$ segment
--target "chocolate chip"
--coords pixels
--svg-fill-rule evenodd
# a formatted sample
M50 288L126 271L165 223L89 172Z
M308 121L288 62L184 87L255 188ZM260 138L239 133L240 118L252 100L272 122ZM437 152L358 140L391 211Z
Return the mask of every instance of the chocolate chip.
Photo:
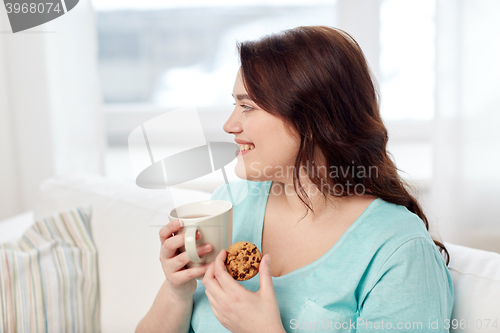
M260 257L259 259L258 257L256 261L258 262L256 263L258 263L262 262L261 261Z
M246 275L247 274L241 273L239 276L239 278L244 279Z
M250 252L248 251L245 252L247 253L245 254L250 255Z
M253 255L252 260L255 260L255 256L254 257Z
M253 254L256 254L256 250L255 247L252 251Z
M246 261L250 260L249 259L248 255L247 257L246 255L243 259Z
M247 268L246 268L243 270L245 271L243 272L248 274L249 273L249 269Z
M244 247L243 246L242 250L246 250L248 248Z

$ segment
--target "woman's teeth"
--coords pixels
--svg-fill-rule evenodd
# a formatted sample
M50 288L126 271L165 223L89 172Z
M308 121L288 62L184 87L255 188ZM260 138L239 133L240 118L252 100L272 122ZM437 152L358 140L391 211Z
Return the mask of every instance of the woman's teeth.
M251 144L250 145L246 144L239 144L240 150L244 151L246 150L250 150L254 148L255 148L255 146Z

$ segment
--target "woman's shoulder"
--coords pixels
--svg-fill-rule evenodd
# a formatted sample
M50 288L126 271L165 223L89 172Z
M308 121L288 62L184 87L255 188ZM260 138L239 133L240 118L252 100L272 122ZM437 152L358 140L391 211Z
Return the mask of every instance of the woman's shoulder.
M404 277L408 270L420 271L419 276L427 274L434 275L440 270L448 284L449 278L443 258L420 217L409 211L406 207L388 202L378 198L373 203L361 222L356 228L357 232L356 240L362 239L362 242L350 242L345 251L354 250L355 245L365 256L361 259L368 269L370 278L365 282L370 282L366 291L370 290L378 279L388 271L398 271L400 275L392 275L395 280Z
M361 226L359 231L374 240L377 240L373 243L385 244L386 246L396 248L413 239L422 238L426 239L430 244L434 244L428 232L422 219L417 215L409 211L406 207L388 202L378 197L365 212Z

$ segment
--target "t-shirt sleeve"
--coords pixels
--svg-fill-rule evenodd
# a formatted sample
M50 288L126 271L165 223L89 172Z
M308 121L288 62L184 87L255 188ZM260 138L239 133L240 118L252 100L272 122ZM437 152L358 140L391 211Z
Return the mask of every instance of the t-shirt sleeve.
M392 329L397 331L412 332L449 332L449 323L453 302L453 287L451 277L441 256L429 239L422 237L409 240L397 248L388 258L382 266L372 282L373 287L362 302L357 320L356 332L378 332Z

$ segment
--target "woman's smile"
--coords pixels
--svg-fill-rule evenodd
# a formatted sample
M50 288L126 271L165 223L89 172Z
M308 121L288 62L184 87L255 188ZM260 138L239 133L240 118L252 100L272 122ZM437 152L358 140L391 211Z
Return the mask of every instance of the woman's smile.
M254 149L256 147L252 144L238 144L239 148L238 155L243 155L248 153Z
M248 150L241 150L240 148L238 155L243 155L248 153L252 150L254 149Z

